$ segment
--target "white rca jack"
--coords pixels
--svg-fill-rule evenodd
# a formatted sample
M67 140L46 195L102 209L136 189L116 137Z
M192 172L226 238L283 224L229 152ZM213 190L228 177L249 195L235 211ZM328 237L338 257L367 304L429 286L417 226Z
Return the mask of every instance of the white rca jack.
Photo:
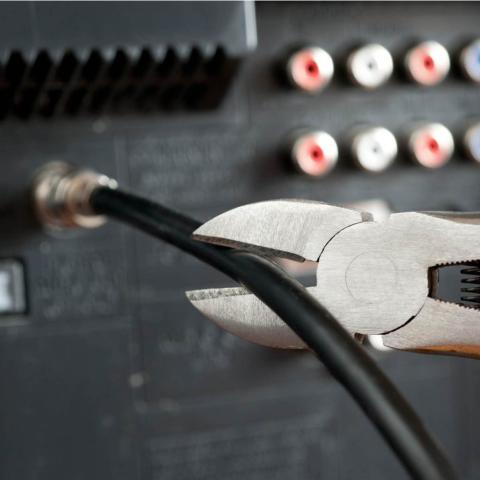
M480 121L469 125L466 129L463 136L462 141L464 150L467 156L472 160L480 165Z
M428 86L433 86L442 82L449 72L450 68L450 57L448 52L443 45L435 41L426 41L415 46L408 51L405 57L405 66L407 73L411 79L419 85Z
M368 90L377 88L386 83L390 78L393 72L394 65L392 57L390 53L386 48L379 44L367 44L351 52L347 59L346 65L349 78L357 85Z
M293 52L286 62L286 73L289 81L292 86L305 92L312 93L317 93L324 89L329 84L334 72L334 64L332 58L326 51L321 48L312 46L303 48Z
M433 169L439 168L445 165L450 159L454 150L454 139L449 129L440 123L429 123L420 125L413 129L409 135L407 144L410 155L414 162L426 168Z
M480 84L480 39L476 39L463 48L460 54L459 59L460 67L465 77L471 81L475 83Z
M357 166L363 170L372 173L379 173L384 171L392 165L397 155L398 149L397 142L394 135L387 128L374 126L376 127L361 127L354 130L351 136L351 155Z
M310 130L297 134L291 144L290 151L290 157L296 169L302 173L314 177L321 177L326 175L331 172L337 163L338 157L338 149L337 144L333 137L326 132L317 130Z

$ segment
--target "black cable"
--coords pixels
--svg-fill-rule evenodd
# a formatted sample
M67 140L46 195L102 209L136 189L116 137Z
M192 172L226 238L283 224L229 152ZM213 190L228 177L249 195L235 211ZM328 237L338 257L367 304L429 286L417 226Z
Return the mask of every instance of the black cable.
M453 480L456 476L445 455L427 431L420 419L396 388L368 355L321 305L297 282L289 277L280 269L266 260L250 254L242 253L193 240L191 234L201 224L148 200L117 190L99 188L92 195L91 204L95 212L113 217L165 241L202 260L244 285L283 319L316 354L336 379L347 389L384 437L413 478L425 480Z

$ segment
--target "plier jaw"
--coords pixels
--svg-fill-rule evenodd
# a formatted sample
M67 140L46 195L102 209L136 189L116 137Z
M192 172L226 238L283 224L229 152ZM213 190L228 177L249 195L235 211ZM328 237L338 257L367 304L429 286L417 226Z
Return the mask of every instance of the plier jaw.
M194 234L195 238L224 246L239 247L264 256L283 257L301 261L308 260L318 262L317 285L308 288L309 292L323 304L351 334L381 334L385 345L400 349L474 355L480 348L480 312L457 304L450 304L432 298L437 276L429 274L438 266L480 260L480 214L428 213L409 212L391 215L386 221L377 222L367 213L320 203L294 200L279 200L248 205L227 212L202 225ZM231 333L259 344L282 348L305 348L303 342L267 307L245 289L214 289L187 292L187 296L196 308Z
M293 199L259 202L235 208L215 217L198 228L193 235L198 240L229 247L241 248L261 255L281 257L299 261L309 260L317 262L320 254L330 240L340 231L354 224L373 219L371 214L350 209L319 202Z
M218 245L239 248L264 256L286 258L300 262L307 260L317 262L323 250L336 234L346 228L357 223L372 219L370 214L349 209L306 200L277 200L246 205L226 212L205 223L194 232L194 238ZM196 308L221 327L233 334L250 341L266 346L281 348L306 348L297 335L266 306L245 289L208 289L187 292L187 297ZM309 291L314 295L315 287L310 287Z
M204 315L225 330L237 336L253 343L269 347L288 349L305 349L306 347L303 341L264 304L260 301L246 289L240 287L235 288L209 289L186 292L187 297L194 306Z

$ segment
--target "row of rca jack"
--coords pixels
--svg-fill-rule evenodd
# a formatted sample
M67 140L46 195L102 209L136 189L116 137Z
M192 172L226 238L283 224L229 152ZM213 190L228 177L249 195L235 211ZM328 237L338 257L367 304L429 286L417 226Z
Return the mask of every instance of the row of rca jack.
M293 87L309 93L318 93L328 85L334 74L334 63L331 56L324 49L317 46L308 46L294 51L288 58L285 66L287 78ZM345 66L348 76L352 83L369 90L380 87L390 79L394 70L394 61L392 55L383 45L371 43L359 47L350 52L345 61ZM419 85L426 86L434 86L442 82L449 73L451 65L450 56L446 48L441 44L435 41L426 41L417 44L408 50L403 56L403 68L410 80ZM458 64L464 76L473 83L480 84L480 38L467 44L460 52L458 56Z
M373 173L383 172L393 164L397 156L399 148L396 137L390 130L380 126L356 127L347 137L346 146L348 155L356 166L365 171ZM337 143L333 137L325 131L308 129L296 132L291 141L289 149L290 158L297 170L309 176L320 177L327 175L335 168L339 155ZM428 169L437 169L448 163L453 154L455 146L454 137L447 127L439 123L417 124L405 134L403 142L409 156L414 163ZM480 166L480 122L468 124L459 137L465 154Z

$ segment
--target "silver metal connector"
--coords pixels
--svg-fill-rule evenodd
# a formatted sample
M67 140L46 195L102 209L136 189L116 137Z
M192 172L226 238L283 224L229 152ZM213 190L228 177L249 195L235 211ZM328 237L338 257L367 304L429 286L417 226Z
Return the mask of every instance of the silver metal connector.
M33 195L35 210L39 221L45 226L56 229L87 228L96 228L107 222L104 216L96 214L92 209L90 203L91 195L95 189L100 187L117 188L117 182L103 174L99 174L91 170L78 168L63 162L52 162L47 164L38 171L33 184Z

